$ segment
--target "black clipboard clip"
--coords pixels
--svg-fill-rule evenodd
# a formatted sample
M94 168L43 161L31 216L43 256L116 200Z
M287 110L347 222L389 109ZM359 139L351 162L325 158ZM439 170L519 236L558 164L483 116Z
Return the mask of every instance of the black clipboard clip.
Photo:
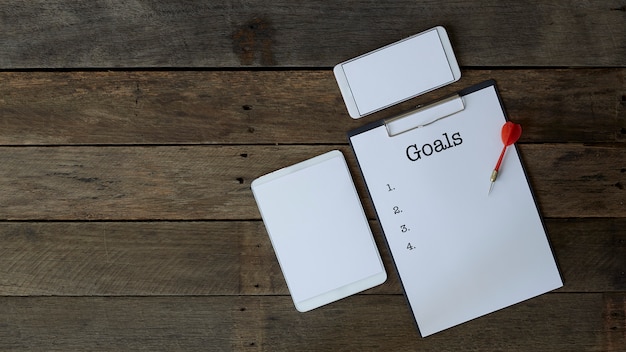
M461 95L456 94L424 106L420 106L408 112L383 120L385 126L389 137L392 137L411 130L428 126L444 118L457 113L465 109L465 104Z

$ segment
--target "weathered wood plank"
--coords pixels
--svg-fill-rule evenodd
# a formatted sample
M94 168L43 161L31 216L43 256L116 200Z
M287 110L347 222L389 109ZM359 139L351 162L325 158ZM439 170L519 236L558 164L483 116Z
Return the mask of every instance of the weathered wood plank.
M221 222L199 223L180 222L138 223L71 223L0 223L0 237L3 243L0 253L0 295L170 295L237 294L241 292L239 274L248 259L242 255L250 238L262 230L262 222Z
M623 2L610 0L573 3L563 0L549 2L489 1L400 1L392 4L354 1L312 1L296 4L290 1L248 1L244 3L233 1L210 3L148 0L132 2L85 3L66 1L34 1L15 0L2 2L0 6L0 32L4 34L0 46L0 68L149 67L212 67L271 66L330 67L339 62L437 25L445 25L448 29L461 64L469 66L626 66L626 25Z
M626 291L626 219L548 219L546 223L547 231L565 286L558 291L562 292L589 292L589 287L594 287L593 291Z
M334 149L341 149L348 159L358 187L362 195L366 193L352 153L347 146L210 146L172 147L0 147L0 205L0 220L189 220L260 219L259 213L250 190L250 182L256 177ZM625 197L626 155L623 147L595 147L572 144L556 145L548 144L542 145L528 144L520 147L529 175L543 213L547 217L626 217ZM373 212L369 206L369 200L364 199L369 216L373 219Z
M51 295L82 296L237 295L287 295L288 291L270 242L261 222L220 221L214 222L150 222L56 223L4 222L0 224L0 296L30 296ZM626 219L547 219L548 232L565 284L558 292L605 292L626 290L626 264L623 257L626 252ZM365 292L369 294L401 294L402 290L378 225L372 221L372 227L388 272L387 283Z
M626 207L626 166L626 153L623 147L614 148L590 147L573 148L568 145L528 145L521 148L528 174L540 207L544 212L545 216L554 217L577 217L567 209L578 209L581 214L600 217L623 217Z
M297 313L287 296L247 297L141 297L18 297L0 297L0 348L8 350L53 351L86 350L143 350L158 351L255 350L266 351L299 350L332 351L346 350L425 351L460 350L483 351L624 351L624 293L610 294L548 294L480 318L426 338L420 338L403 297L398 295L358 295L307 313Z
M331 71L288 71L118 72L0 72L0 145L99 144L231 144L284 143L346 143L346 132L375 119L391 116L487 79L496 79L510 117L524 126L523 142L572 142L589 143L626 141L626 69L579 69L541 70L464 70L462 79L455 84L367 118L355 121L349 117Z

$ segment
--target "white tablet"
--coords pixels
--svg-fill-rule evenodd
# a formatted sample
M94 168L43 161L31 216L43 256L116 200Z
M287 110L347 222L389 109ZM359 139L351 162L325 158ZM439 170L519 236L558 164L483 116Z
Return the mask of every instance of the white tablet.
M339 64L334 67L334 73L350 116L356 119L454 82L461 78L461 73L448 36L444 28L439 26Z
M291 166L284 168L254 180L251 187L263 220L297 311L305 312L383 283L386 279L386 273L365 214L343 155L340 151L335 150Z

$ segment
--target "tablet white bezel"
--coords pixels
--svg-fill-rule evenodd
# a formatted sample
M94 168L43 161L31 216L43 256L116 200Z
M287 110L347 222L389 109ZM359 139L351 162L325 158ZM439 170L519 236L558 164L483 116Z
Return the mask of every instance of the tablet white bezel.
M333 71L348 111L350 116L354 119L358 119L396 104L433 90L454 82L460 79L461 72L445 28L441 26L438 26L422 32L399 41L338 64L334 67ZM434 86L425 90L413 92L407 96L392 103L378 107L369 111L360 112L359 110L348 79L344 70L344 65L358 60L375 53L382 51L400 43L413 39L417 37L436 30L447 60L448 65L452 74L453 79L440 85Z
M313 158L257 178L252 182L251 187L269 236L280 266L291 294L296 309L301 312L305 312L349 296L383 283L387 277L381 257L375 242L364 211L343 154L339 150L334 150ZM366 260L374 266L378 266L380 270L372 275L350 282L345 282L330 290L314 296L300 299L295 297L292 279L286 273L291 272L293 275L293 270L286 270L285 265L289 265L285 260L285 254L278 250L283 233L274 233L275 229L268 225L268 220L276 221L275 208L264 199L259 189L265 184L276 181L284 177L316 165L329 161L335 158L341 158L341 170L334 169L340 176L342 185L347 184L351 185L350 196L359 209L351 208L350 212L359 212L359 222L364 232L359 232L357 236L368 236L371 240L371 247L367 245L375 255L364 257L360 253L362 260ZM333 195L318 195L338 204L343 204L340 199L333 199ZM367 242L366 238L360 237L363 242ZM355 233L345 235L355 237ZM269 220L268 216L275 216ZM348 262L349 256L345 257Z

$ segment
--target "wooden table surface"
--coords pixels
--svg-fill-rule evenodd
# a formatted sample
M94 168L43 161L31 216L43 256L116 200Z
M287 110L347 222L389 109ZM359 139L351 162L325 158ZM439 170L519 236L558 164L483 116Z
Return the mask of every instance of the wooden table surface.
M3 1L0 5L0 310L0 350L295 351L626 351L626 6L623 1L305 1L88 1L28 1ZM307 313L296 312L250 190L251 179L335 148L344 151L354 175L359 174L345 134L352 129L490 78L496 79L509 116L525 128L519 145L564 281L563 288L434 335L421 338L411 316L368 198L362 197L390 277L384 285ZM446 26L463 71L460 82L356 122L348 116L331 70L334 64L437 25ZM366 193L360 177L354 177L361 195Z

